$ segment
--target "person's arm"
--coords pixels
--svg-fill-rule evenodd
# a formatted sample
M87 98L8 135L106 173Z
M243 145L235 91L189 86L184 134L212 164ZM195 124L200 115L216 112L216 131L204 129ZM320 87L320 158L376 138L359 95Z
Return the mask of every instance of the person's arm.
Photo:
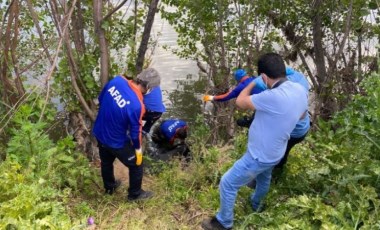
M230 100L237 97L245 87L245 85L241 83L239 83L234 89L225 94L214 96L213 100L222 102Z
M160 124L156 126L155 126L153 130L152 137L153 142L154 142L159 145L162 145L165 141L166 140L164 135L163 134L161 130L161 124Z
M255 108L251 100L251 95L250 95L253 88L254 88L256 84L253 80L248 86L244 88L237 98L236 103L237 106L242 109L249 109L253 111L255 110Z
M142 132L142 117L144 113L144 108L142 105L141 107L134 109L134 110L130 116L130 135L133 145L135 149L139 149L141 148Z

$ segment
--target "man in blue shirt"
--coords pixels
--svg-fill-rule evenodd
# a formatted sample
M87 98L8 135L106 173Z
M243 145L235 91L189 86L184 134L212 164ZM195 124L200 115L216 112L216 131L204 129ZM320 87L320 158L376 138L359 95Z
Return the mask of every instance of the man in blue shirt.
M298 121L295 128L293 130L290 135L290 139L288 140L287 145L284 156L278 164L276 168L281 171L286 163L290 150L297 144L304 140L310 128L310 117L308 113L307 113L304 118ZM289 67L286 67L286 76L289 81L297 83L301 85L308 95L309 89L309 84L307 80L303 74ZM254 81L255 85L254 88L258 88L258 90L265 90L268 88L261 77L257 77Z
M160 84L160 78L158 73L155 69L149 68L140 73L137 77L136 81L128 80L122 76L117 76L107 83L100 94L99 99L100 108L94 125L93 132L98 141L100 160L101 158L101 172L105 189L107 194L113 194L114 190L121 184L114 179L113 162L117 158L126 166L129 168L129 179L128 200L131 201L148 198L152 196L152 192L142 190L141 187L143 175L142 155L141 144L142 122L142 117L145 112L145 108L143 102L143 94Z
M246 153L225 173L221 179L219 187L220 193L220 208L218 213L213 218L202 221L202 227L205 229L231 229L233 225L233 213L234 205L238 189L254 179L257 181L255 192L251 196L251 202L253 210L259 212L262 206L261 201L269 190L271 178L271 173L273 168L282 158L291 132L294 128L299 120L304 116L307 110L307 94L301 85L287 80L285 76L285 65L280 55L273 53L269 53L261 56L258 61L258 72L262 77L266 85L270 89L258 94L250 95L255 83L250 83L239 95L236 102L237 106L241 108L256 111L255 118L249 129L249 133L247 149Z
M166 109L163 103L162 96L162 92L160 86L156 86L149 92L144 95L143 96L143 101L146 109L146 113L144 114L143 119L145 123L143 127L143 134L145 133L149 133L151 128L154 124L161 116L166 110Z

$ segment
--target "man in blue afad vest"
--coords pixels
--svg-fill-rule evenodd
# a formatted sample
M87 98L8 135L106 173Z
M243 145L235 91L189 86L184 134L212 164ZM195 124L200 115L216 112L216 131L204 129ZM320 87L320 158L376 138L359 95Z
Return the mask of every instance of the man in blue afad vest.
M142 118L145 112L145 107L143 103L143 95L160 84L160 77L157 71L153 68L149 68L144 70L138 75L136 81L126 79L122 76L117 76L106 84L99 96L100 108L94 125L93 132L98 141L100 160L101 158L101 172L105 190L107 194L112 194L121 183L115 180L113 162L117 158L126 166L129 168L129 179L128 200L131 201L149 198L153 193L149 191L145 191L141 188L142 184L143 172L141 143L142 127Z
M241 92L236 101L237 106L243 109L248 109L256 112L253 122L249 129L248 143L246 153L222 176L219 187L220 193L220 207L218 213L213 218L207 219L202 222L203 229L231 229L233 225L233 215L234 205L238 190L252 180L256 178L256 187L254 192L251 196L251 204L254 211L260 212L262 208L262 200L269 190L272 170L280 161L284 154L287 142L291 133L298 121L304 117L307 112L307 94L301 85L287 80L285 72L285 65L280 55L273 53L269 53L261 56L258 61L258 72L261 76L265 84L270 89L258 94L250 95L255 84L252 82Z
M152 140L155 145L155 149L156 153L151 155L162 160L167 160L174 156L184 157L188 160L190 151L185 141L187 134L188 126L186 122L182 120L178 119L169 119L162 121L160 125L156 126L153 131Z

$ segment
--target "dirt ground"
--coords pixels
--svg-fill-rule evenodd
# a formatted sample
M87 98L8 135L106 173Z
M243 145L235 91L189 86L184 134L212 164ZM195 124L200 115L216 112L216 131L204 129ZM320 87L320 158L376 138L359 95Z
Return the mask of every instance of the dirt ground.
M121 180L122 184L122 186L127 187L129 186L129 172L128 168L124 165L117 159L116 159L114 163L114 171L115 179L117 180ZM144 173L143 181L143 185L142 188L145 189L151 185L152 181L150 177Z
M114 171L115 179L120 180L121 180L123 185L128 185L129 181L129 175L128 168L122 164L119 160L116 159L114 163Z

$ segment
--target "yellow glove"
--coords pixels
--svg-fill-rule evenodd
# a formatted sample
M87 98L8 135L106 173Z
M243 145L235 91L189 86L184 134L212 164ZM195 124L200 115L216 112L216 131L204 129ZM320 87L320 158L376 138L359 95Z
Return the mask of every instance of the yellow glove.
M214 97L215 96L209 95L204 95L203 98L204 103L205 102L209 101L213 101Z
M136 161L136 165L139 166L142 164L142 152L141 148L139 149L135 149Z

